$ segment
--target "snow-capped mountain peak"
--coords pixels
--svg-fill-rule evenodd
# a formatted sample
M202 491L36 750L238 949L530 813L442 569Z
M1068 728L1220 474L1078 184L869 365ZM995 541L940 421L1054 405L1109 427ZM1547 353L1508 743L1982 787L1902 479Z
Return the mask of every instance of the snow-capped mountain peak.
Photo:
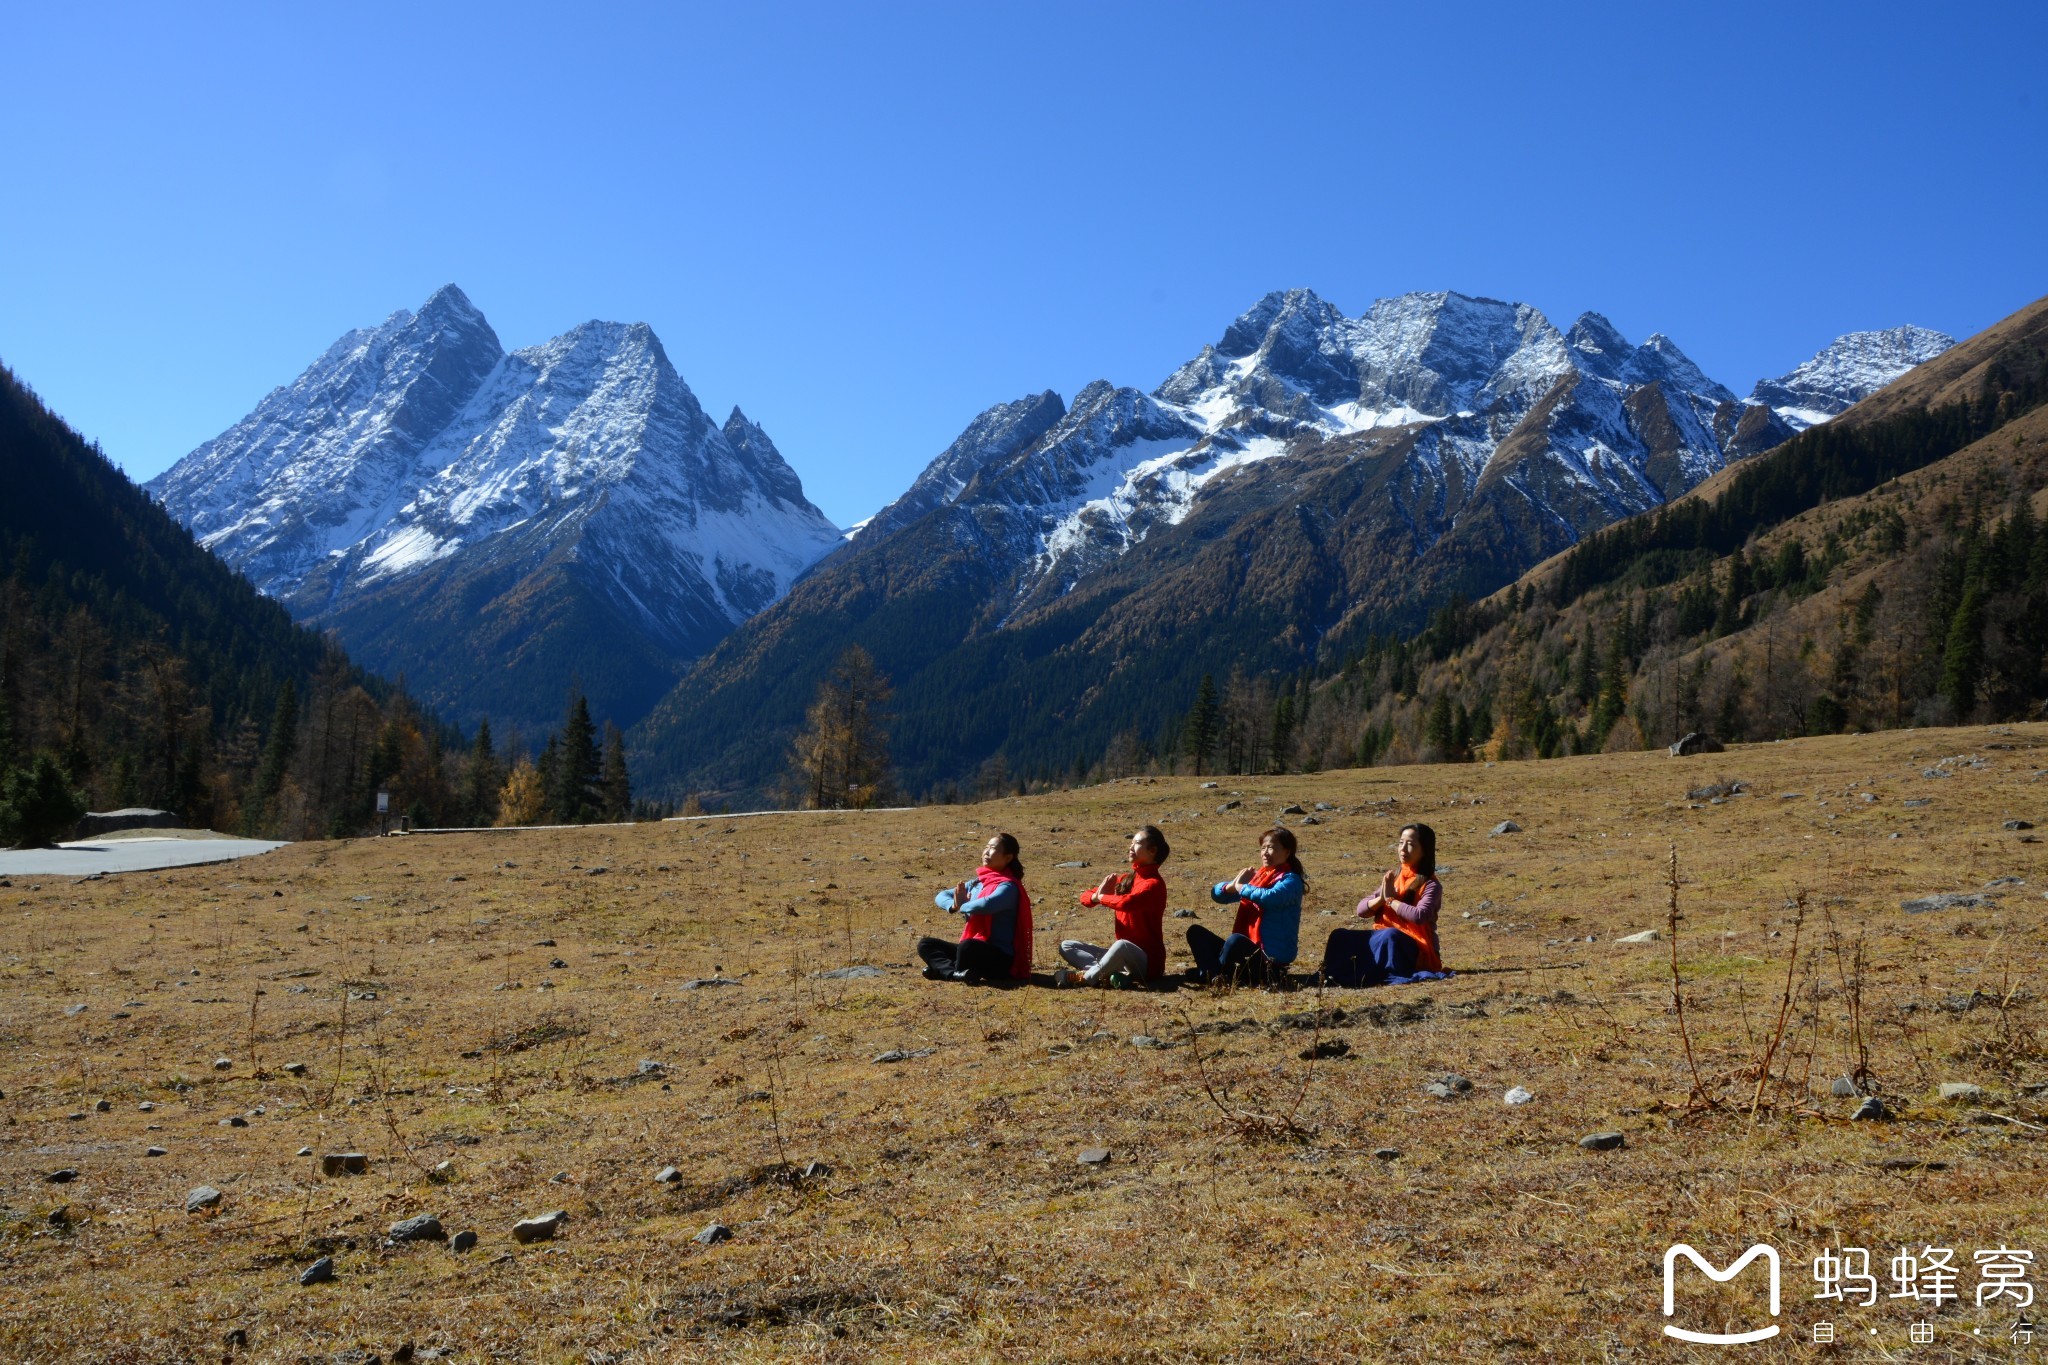
M1748 401L1770 407L1796 430L1824 422L1956 344L1954 338L1933 330L1908 325L1885 330L1852 332L1842 335L1804 363L1776 379L1758 381Z
M250 417L189 455L151 485L170 512L304 620L354 620L364 603L438 593L450 582L490 583L476 628L488 626L491 610L525 611L520 594L492 602L491 595L534 573L566 573L641 641L672 660L688 660L783 592L799 573L837 544L840 532L804 497L800 481L764 431L736 408L722 428L706 414L647 324L589 321L543 343L505 354L481 312L452 284L436 291L416 313L400 311L375 328L349 333L291 385L272 392ZM434 686L397 646L408 675ZM385 631L403 641L403 620ZM586 678L609 667L593 659Z

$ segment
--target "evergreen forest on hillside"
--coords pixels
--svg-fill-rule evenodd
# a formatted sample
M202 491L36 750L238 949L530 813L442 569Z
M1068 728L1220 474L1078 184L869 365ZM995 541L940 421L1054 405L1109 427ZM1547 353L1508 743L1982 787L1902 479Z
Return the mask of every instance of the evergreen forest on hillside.
M425 712L404 690L353 666L334 642L294 624L285 610L208 552L93 446L65 425L10 371L0 366L0 465L12 494L0 508L0 842L58 836L80 810L144 806L174 811L184 826L292 838L353 835L377 830L376 793L390 792L391 818L410 817L417 824L489 824L501 819L508 786L523 769L539 778L516 813L571 823L629 816L634 813L622 744L612 728L603 744L580 695L571 693L561 731L545 737L539 765L524 762L522 745L494 743L487 723L468 739ZM41 818L68 808L69 820Z

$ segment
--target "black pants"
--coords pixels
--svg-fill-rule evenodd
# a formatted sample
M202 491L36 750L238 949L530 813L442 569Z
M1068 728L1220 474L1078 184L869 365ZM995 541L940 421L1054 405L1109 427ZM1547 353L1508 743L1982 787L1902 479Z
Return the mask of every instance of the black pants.
M1276 970L1259 947L1244 935L1234 933L1225 939L1203 926L1194 924L1188 928L1186 936L1190 951L1197 965L1195 975L1204 981L1235 973L1240 981L1264 985L1285 969Z
M1008 980L1012 972L1013 955L984 940L950 941L927 936L918 941L915 952L924 962L929 973L936 975L949 975L958 971L976 972L989 979Z

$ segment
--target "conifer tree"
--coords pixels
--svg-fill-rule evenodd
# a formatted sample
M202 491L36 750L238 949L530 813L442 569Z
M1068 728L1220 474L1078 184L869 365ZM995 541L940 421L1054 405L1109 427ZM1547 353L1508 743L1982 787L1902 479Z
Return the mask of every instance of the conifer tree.
M1212 674L1204 673L1196 700L1186 719L1182 734L1183 749L1193 761L1196 775L1201 775L1217 741L1220 718L1219 702Z
M608 822L620 822L631 818L632 804L631 786L623 746L623 736L614 724L607 722L605 729L600 786L603 801L602 816Z
M495 818L496 797L503 781L495 753L488 717L480 721L476 739L472 747L464 788L464 818L471 825L479 826L491 824Z
M579 690L572 693L556 755L553 791L550 804L561 823L590 823L601 815L604 804L598 791L601 769L598 735L584 695Z
M1941 692L1948 702L1957 722L1966 721L1974 709L1983 660L1983 594L1980 586L1973 581L1965 590L1947 631L1942 663Z

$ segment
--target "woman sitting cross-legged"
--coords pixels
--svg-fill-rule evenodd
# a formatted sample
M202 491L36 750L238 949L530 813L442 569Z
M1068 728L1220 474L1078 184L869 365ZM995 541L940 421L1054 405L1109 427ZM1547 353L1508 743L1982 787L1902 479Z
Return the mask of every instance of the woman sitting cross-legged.
M1296 956L1302 898L1307 885L1295 835L1283 826L1275 826L1261 835L1259 868L1244 868L1235 879L1215 885L1210 894L1216 903L1239 905L1232 933L1223 939L1201 925L1190 926L1186 938L1196 963L1186 979L1198 985L1226 975L1242 975L1273 988L1285 981L1287 968Z
M955 980L977 985L984 980L1028 979L1031 968L1033 930L1030 897L1023 885L1018 841L1008 833L997 833L989 839L974 878L939 892L934 900L939 908L966 916L961 937L956 943L928 936L920 939L915 950L925 964L923 975L931 980Z
M1330 934L1321 973L1327 984L1354 987L1396 983L1444 975L1437 929L1442 900L1441 886L1435 874L1435 833L1427 824L1412 824L1402 828L1398 845L1399 867L1384 874L1379 887L1358 904L1356 915L1372 921L1371 929L1340 929Z
M1140 986L1162 980L1166 957L1161 928L1168 896L1158 868L1169 856L1170 846L1159 828L1147 824L1133 835L1130 846L1131 872L1106 876L1099 886L1079 893L1083 907L1105 906L1114 912L1114 940L1107 949L1075 938L1060 941L1059 952L1070 966L1055 969L1052 979L1053 986L1131 983Z

